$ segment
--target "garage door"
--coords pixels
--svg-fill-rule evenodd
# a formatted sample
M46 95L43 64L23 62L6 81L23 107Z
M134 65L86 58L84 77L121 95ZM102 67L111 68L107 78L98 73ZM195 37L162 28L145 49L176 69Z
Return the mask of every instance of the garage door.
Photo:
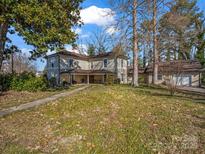
M185 76L184 75L182 76L178 76L177 79L178 83L177 81L177 85L182 86L191 86L191 76L187 76L189 75Z

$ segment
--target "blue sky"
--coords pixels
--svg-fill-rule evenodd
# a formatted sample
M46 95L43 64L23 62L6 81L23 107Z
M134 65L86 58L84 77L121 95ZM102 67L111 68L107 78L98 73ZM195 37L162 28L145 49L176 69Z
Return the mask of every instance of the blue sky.
M110 17L105 16L106 12L110 12L113 10L111 10L107 1L108 0L85 0L82 5L83 11L82 9L81 15L83 20L85 24L80 28L76 28L75 31L79 34L79 38L78 43L82 44L83 47L89 39L90 36L92 32L98 31L101 29L103 29L110 23L114 21L114 17L110 16ZM29 53L29 49L32 49L32 46L30 46L26 45L22 38L16 35L9 35L10 39L14 42L12 43L16 45L25 53ZM41 59L38 59L35 63L37 67L38 70L43 70L45 66L46 63L44 61L43 63ZM205 12L205 0L198 0L198 4L199 8ZM110 34L113 32L112 26L111 28L107 30L107 33Z

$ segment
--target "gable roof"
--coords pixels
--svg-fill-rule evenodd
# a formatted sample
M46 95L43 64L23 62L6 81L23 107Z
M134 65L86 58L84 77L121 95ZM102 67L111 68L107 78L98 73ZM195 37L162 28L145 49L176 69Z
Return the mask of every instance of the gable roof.
M177 72L198 72L202 70L202 66L199 61L193 60L195 61L191 60L174 60L176 61L164 62L159 62L158 64L158 68L159 72L174 72L172 73ZM148 66L149 67L145 68L145 72L149 73L153 72L153 67L152 65L148 65Z
M205 68L203 68L199 61L194 60L196 61L175 60L176 61L164 62L159 62L158 65L158 71L161 73L167 73L184 72L205 72ZM139 74L147 73L151 73L153 72L153 68L152 64L151 64L144 68L138 66ZM131 75L133 72L133 68L134 67L130 66L128 68L128 73Z
M81 59L86 60L101 58L114 57L115 55L115 53L111 51L112 52L104 52L97 55L91 56L84 55L79 53L71 52L66 50L62 50L58 52L48 56L46 56L46 58L49 57L56 55L66 55ZM128 59L127 56L123 55L118 55L117 57L119 58Z

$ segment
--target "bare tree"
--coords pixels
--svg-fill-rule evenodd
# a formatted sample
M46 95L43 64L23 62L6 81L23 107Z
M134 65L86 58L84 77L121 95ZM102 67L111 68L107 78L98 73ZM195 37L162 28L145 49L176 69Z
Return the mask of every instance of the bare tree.
M153 84L157 84L158 68L158 58L157 43L157 38L156 34L157 28L156 29L157 23L157 4L156 0L153 0L153 73L152 82Z
M138 28L139 20L138 16L140 15L140 7L147 1L145 0L110 0L110 3L117 17L116 18L116 22L114 26L118 28L120 33L119 36L119 38L126 38L126 40L130 42L126 43L129 48L127 48L127 51L132 51L133 55L132 57L133 59L133 79L132 84L133 82L133 86L138 86L138 53L139 49L138 47L139 43Z
M32 60L29 60L28 56L27 55L20 52L15 52L17 53L12 53L12 57L11 55L10 58L5 60L3 64L2 70L4 71L2 72L8 73L12 73L14 72L19 74L25 72L31 72L35 73L36 72L36 68Z
M132 9L133 15L132 14L133 21L133 86L138 86L138 40L137 25L137 0L133 0L133 11Z
M162 63L162 66L161 66L159 71L163 72L164 76L165 83L169 91L170 91L170 95L174 95L177 89L177 86L181 84L179 83L184 81L181 80L183 80L182 75L183 77L183 65L184 65L183 61L169 61L171 62Z
M87 42L88 45L90 45L94 46L95 50L95 53L99 54L102 53L109 51L113 50L112 49L115 45L114 39L112 39L112 35L111 37L108 33L107 35L105 28L104 30L100 30L92 33L89 40Z

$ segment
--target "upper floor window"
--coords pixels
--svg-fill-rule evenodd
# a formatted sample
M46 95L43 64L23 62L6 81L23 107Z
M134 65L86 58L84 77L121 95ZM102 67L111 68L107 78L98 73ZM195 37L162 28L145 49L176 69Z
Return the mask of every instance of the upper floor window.
M69 67L72 67L73 65L73 59L69 59L68 62Z
M104 68L106 68L108 64L108 59L104 59L103 64L104 64Z
M157 77L158 80L162 80L162 74L158 74Z
M123 67L123 59L121 59L121 67Z
M91 69L93 69L93 62L91 62Z
M53 69L55 65L55 58L51 58L50 63L50 65Z

